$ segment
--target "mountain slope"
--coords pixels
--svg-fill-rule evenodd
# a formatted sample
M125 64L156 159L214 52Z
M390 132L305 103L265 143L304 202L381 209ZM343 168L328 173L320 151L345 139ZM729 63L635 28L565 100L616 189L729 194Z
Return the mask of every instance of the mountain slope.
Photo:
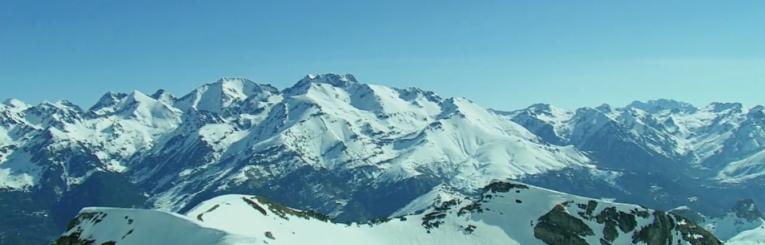
M404 90L360 83L351 75L309 75L280 94L251 95L247 98L264 98L263 109L254 111L257 115L248 115L251 111L243 110L229 115L187 108L187 115L199 114L214 120L201 126L178 127L182 132L174 133L164 145L157 147L135 162L129 173L140 183L151 187L156 194L152 199L157 207L167 210L186 210L202 200L224 193L258 193L288 204L322 211L350 219L382 217L441 182L467 191L482 186L492 179L522 176L569 167L589 167L587 157L571 148L545 145L521 126L502 119L467 100L458 98L444 99L432 93L414 89ZM394 195L386 203L369 195L370 191L379 196ZM277 193L297 193L283 196Z
M497 113L525 127L549 144L573 147L587 154L599 169L610 173L607 180L600 173L567 169L549 172L539 175L523 177L523 181L570 193L614 198L620 201L641 204L660 209L669 209L679 206L687 206L710 216L719 216L739 199L751 199L759 203L765 202L765 197L751 194L765 192L765 185L762 181L765 162L761 161L765 150L763 146L763 126L765 122L761 106L746 108L738 103L714 103L701 108L682 102L661 99L644 102L637 101L619 109L604 105L593 108L586 107L571 111L544 104L537 104L521 110ZM651 193L643 196L637 193Z
M204 244L306 244L482 244L620 244L642 242L649 244L664 244L681 240L685 244L721 244L713 236L686 219L674 215L630 205L606 202L574 196L511 182L493 182L473 197L454 195L445 199L431 200L431 205L415 213L365 224L336 224L320 214L288 208L259 197L236 195L221 196L204 202L187 213L185 217L157 211L126 209L84 208L63 236L58 240L58 244L68 244L75 241L110 242L117 244L137 244L157 238L169 243ZM435 196L443 197L448 195L431 194L421 197L425 199ZM449 191L435 188L434 192ZM196 234L192 238L183 234ZM214 231L225 231L224 235Z
M74 212L85 206L151 207L169 211L187 211L200 202L221 194L244 193L265 196L291 206L321 211L344 221L368 220L389 215L419 196L442 184L463 191L479 188L495 178L515 178L568 168L595 169L589 158L573 147L549 145L524 128L462 98L442 98L434 93L414 88L402 89L361 83L350 75L323 74L307 76L285 90L239 78L226 78L202 86L179 98L161 90L149 95L138 92L104 94L94 106L84 109L65 101L28 105L14 99L0 105L0 198L15 200L8 205L34 207L28 212L0 211L0 216L29 225L29 236L54 237L50 230L60 229ZM0 232L0 240L13 234ZM94 198L93 193L110 194Z
M434 93L414 88L401 89L359 82L352 75L308 75L293 86L282 90L241 78L226 78L204 85L178 98L161 89L149 96L138 91L127 93L107 93L93 106L86 110L66 101L30 105L11 99L0 105L0 198L9 208L0 210L0 218L14 222L0 227L0 241L17 239L50 240L82 206L144 207L177 212L187 212L201 202L220 195L241 193L262 196L292 207L323 212L342 222L362 221L389 216L439 185L467 194L495 179L509 178L565 192L639 204L663 210L685 205L713 218L721 215L737 200L751 198L757 203L765 202L765 197L751 194L764 192L762 159L765 137L762 107L745 108L738 103L715 103L703 108L668 100L636 102L619 109L607 105L570 111L543 104L512 112L487 110L464 98L443 98Z
M726 244L760 244L765 242L765 217L759 210L756 205L751 199L737 201L735 206L722 216L712 217L708 217L684 206L669 211L680 216L687 217L703 227L707 230L714 233L719 239L724 240Z

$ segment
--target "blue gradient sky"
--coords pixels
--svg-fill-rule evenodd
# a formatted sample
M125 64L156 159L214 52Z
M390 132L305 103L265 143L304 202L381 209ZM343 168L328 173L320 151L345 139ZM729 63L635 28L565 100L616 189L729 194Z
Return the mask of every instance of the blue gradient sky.
M402 87L417 86L447 96L464 96L488 107L507 109L523 107L536 102L546 102L569 108L607 103L622 105L630 101L654 98L672 98L698 104L714 101L740 101L750 105L765 103L765 1L500 1L378 1L165 1L50 1L4 0L0 3L0 98L15 97L33 103L48 100L68 99L87 108L105 91L131 91L135 89L150 93L161 87L179 96L204 83L228 76L243 76L284 89L308 73L351 73L364 82Z

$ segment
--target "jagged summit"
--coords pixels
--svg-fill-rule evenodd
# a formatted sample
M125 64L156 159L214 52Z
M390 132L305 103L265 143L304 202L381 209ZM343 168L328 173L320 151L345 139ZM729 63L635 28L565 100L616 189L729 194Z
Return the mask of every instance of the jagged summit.
M22 110L27 108L31 106L30 105L18 99L14 98L9 98L5 100L4 100L2 104L2 105L7 107L12 108L19 110Z
M307 93L312 86L325 84L334 87L344 89L352 89L351 87L355 86L360 84L353 75L349 74L342 75L336 74L329 73L325 74L310 74L306 75L303 79L299 80L296 84L291 87L285 89L283 93L290 95L295 95Z
M173 104L177 98L169 92L163 89L160 89L156 91L149 97L155 98L153 99L160 101L169 105Z
M270 85L264 84L259 84L247 79L239 78L224 78L212 83L206 84L194 90L190 93L180 98L175 102L175 106L183 110L189 110L191 109L219 113L233 107L240 107L244 101L251 97L260 95L278 93L277 89Z
M730 111L737 112L742 110L743 106L741 103L735 102L714 102L709 105L706 107L710 110L716 112Z
M350 74L342 74L344 75L337 74L327 73L325 74L309 74L304 77L299 83L304 82L325 83L330 84L334 86L341 87L345 87L351 84L359 83L354 76Z
M127 93L113 92L108 92L100 97L100 99L88 110L97 114L102 113L106 113L101 111L105 109L113 107L123 99L129 95Z
M635 101L626 106L628 108L636 108L652 113L658 113L664 111L668 111L672 113L694 113L699 109L689 103L668 99L653 99L655 100L641 101Z
M549 104L545 103L537 103L529 106L528 109L535 111L546 112L547 112L551 111L553 106Z
M54 107L59 109L68 110L72 110L76 111L81 112L82 110L79 105L77 105L67 100L59 100L51 102L49 101L44 101L37 105L37 106L42 107Z
M596 109L606 113L608 113L612 112L613 109L612 109L611 105L607 104L608 103L604 103L594 108Z

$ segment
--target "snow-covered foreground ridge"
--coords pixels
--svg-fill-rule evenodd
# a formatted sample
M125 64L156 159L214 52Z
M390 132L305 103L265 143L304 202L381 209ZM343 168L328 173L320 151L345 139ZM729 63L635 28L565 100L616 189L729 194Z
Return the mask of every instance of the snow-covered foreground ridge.
M675 215L636 206L580 197L513 182L499 181L487 185L476 196L465 196L444 188L436 188L400 211L408 214L362 224L354 223L349 224L335 223L324 215L292 209L259 197L242 195L224 195L203 202L184 215L152 210L105 208L86 208L73 220L65 233L57 240L57 244L103 243L118 244L413 244L629 244L634 243L657 244L721 244L713 235L686 219ZM407 208L418 210L408 213ZM424 203L431 203L418 209Z

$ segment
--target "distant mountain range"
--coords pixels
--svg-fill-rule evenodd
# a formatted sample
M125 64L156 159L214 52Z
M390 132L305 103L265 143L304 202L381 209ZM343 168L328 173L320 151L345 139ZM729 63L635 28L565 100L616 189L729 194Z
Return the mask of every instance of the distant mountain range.
M139 92L106 94L88 110L65 101L28 105L13 98L0 105L0 218L0 243L44 243L54 240L83 207L94 206L146 208L190 214L205 201L225 194L255 195L289 207L326 214L335 222L361 222L410 213L396 213L440 188L475 198L493 181L509 179L577 195L643 205L649 209L682 210L685 217L707 217L697 223L712 226L711 220L725 220L729 210L747 199L753 205L765 201L765 169L765 115L761 106L746 108L736 103L715 103L703 108L671 100L638 101L619 109L606 105L569 111L542 104L510 112L485 109L465 98L443 98L434 93L414 88L403 89L360 83L352 75L309 75L285 90L239 78L227 78L202 86L179 98L161 90L149 95ZM189 219L166 213L173 224ZM741 232L720 237L723 241L750 228L737 226ZM555 204L544 206L549 211Z

